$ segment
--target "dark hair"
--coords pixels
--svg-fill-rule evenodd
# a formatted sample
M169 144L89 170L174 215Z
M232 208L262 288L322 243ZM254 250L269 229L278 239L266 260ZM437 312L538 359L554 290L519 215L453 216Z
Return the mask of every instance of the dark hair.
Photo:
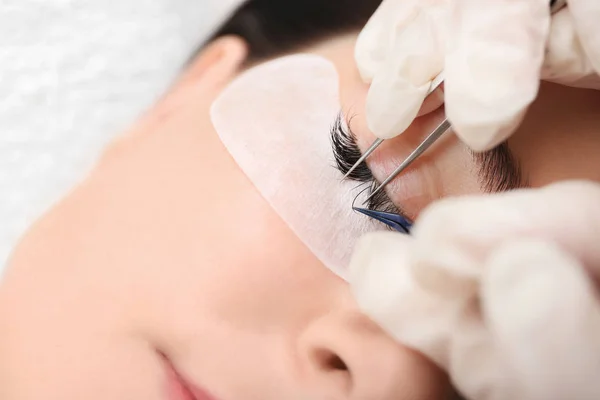
M236 35L244 39L249 44L249 54L246 64L250 64L270 58L289 53L332 36L360 30L365 24L380 4L382 0L248 0L235 10L229 17L209 38L209 43L217 38L228 35Z

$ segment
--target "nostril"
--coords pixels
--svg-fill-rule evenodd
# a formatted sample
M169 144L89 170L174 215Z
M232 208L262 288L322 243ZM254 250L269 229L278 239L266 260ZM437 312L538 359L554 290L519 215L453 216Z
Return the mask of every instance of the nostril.
M315 375L316 382L320 382L319 386L328 393L331 398L348 398L349 395L353 388L353 377L350 370L350 365L340 356L329 348L323 347L315 347L308 353L311 365L311 369Z
M329 350L323 349L318 349L315 353L316 360L319 367L326 371L342 371L349 372L349 369L347 365L341 357Z
M333 369L343 371L348 371L348 368L346 364L340 357L336 355L332 355L327 361L327 364Z

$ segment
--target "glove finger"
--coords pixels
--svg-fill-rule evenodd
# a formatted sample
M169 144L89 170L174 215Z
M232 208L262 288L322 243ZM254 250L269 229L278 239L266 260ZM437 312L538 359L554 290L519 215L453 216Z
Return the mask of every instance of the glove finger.
M590 272L600 277L600 248L597 244L597 239L600 235L600 184L582 181L570 181L555 184L541 189L529 189L494 195L474 196L442 200L433 204L422 213L411 232L415 240L411 250L411 264L415 269L414 274L420 285L437 291L439 275L458 276L466 283L469 279L476 285L480 277L481 269L490 251L505 241L535 237L559 244L566 250L578 256L584 265L597 269ZM461 293L450 293L455 296Z
M600 366L600 308L593 285L577 261L566 254L555 245L535 240L523 240L506 243L491 255L482 280L482 308L489 328L498 345L498 353L507 366L506 372L511 371L510 381L503 382L515 390L523 390L526 399L557 400L570 398L585 399L600 399L600 383L596 377Z
M451 334L450 345L450 362L447 366L447 371L453 384L466 398L482 400L503 399L512 398L499 396L501 385L497 385L499 376L501 376L498 363L499 359L494 341L483 321L476 297L464 304L461 314Z
M600 72L600 36L598 33L597 25L600 20L600 2L592 0L569 0L568 6L575 22L575 26L579 36L581 43L597 73Z
M445 62L446 88L446 112L454 130L463 141L475 151L488 150L505 140L521 122L527 108L536 97L539 86L540 72L544 57L544 50L550 23L550 14L547 0L456 0L451 13L451 25L455 30L450 32L448 49Z
M444 18L445 7L436 7L432 6L420 9L408 24L402 27L401 32L394 36L394 40L388 52L389 56L376 72L373 78L366 102L366 112L368 127L379 138L390 139L404 132L416 117L430 88L432 80L441 72L443 65L444 42L441 25Z
M586 52L579 39L579 35L575 27L575 22L569 8L565 8L553 16L547 46L547 50L542 71L542 79L569 86L587 88L600 89L600 77L596 72Z
M409 270L406 257L413 241L409 236L388 232L373 232L360 239L355 249L349 268L349 281L352 292L361 310L398 341L423 353L434 362L441 366L447 365L447 341L452 330L454 320L459 310L457 304L449 302L425 292L415 285Z
M394 32L396 28L407 24L417 11L418 7L417 0L404 0L400 2L396 0L384 0L372 16L358 36L355 48L355 59L360 75L365 82L370 83L373 79L376 73L386 61L392 48L394 36L389 32Z
M449 373L456 387L471 398L493 399L480 394L489 393L492 383L497 382L498 370L495 348L487 329L483 324L476 304L470 299L466 301L451 301L424 291L414 282L407 266L407 256L413 243L411 237L389 232L375 232L367 235L359 241L350 264L349 282L354 296L361 310L398 341L420 352Z

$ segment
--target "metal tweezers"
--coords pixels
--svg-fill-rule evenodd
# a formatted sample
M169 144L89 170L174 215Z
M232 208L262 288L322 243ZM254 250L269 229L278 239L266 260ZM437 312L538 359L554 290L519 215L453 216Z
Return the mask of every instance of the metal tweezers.
M384 224L388 226L394 230L401 233L409 234L412 226L412 223L402 216L398 214L388 212L378 211L361 208L353 207L353 210L363 214Z
M447 118L432 132L431 132L409 156L365 199L365 202L374 196L396 177L412 164L412 162L430 147L445 133L449 130L451 126ZM384 139L377 139L365 152L353 166L349 170L344 176L344 180L383 143ZM427 94L427 96L431 95L441 84L443 81L443 75L441 72L432 82L430 88Z

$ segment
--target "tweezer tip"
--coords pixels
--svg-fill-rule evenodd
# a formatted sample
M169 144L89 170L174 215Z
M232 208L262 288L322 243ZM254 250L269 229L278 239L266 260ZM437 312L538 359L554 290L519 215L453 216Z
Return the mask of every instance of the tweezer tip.
M365 152L349 170L344 176L343 178L344 180L348 178L355 169L361 164L366 161L367 158L383 143L384 139L379 139L378 137Z
M381 190L382 186L380 185L374 190L364 199L363 204L367 203L368 202Z
M356 207L352 207L353 211L355 211L364 215L370 218L377 220L386 224L389 224L390 221L386 218L386 214L384 212L376 211L365 208Z
M350 170L345 174L344 175L342 179L342 180L346 180L355 169L356 169L357 165L353 165L355 166L352 166Z
M374 219L387 224L387 220L382 220L382 218L378 212L369 209L357 207L352 207L353 211L357 212L366 216L372 219Z
M372 216L373 214L374 213L370 210L362 208L356 207L352 207L353 211L355 211L368 216Z
M412 224L403 217L402 216L385 212L371 210L357 207L353 207L353 210L362 214L368 217L376 220L388 226L398 232L403 233L409 233L410 227Z
M363 163L366 159L368 155L362 155L355 164L351 166L351 167L343 177L343 180L346 180L359 165Z

